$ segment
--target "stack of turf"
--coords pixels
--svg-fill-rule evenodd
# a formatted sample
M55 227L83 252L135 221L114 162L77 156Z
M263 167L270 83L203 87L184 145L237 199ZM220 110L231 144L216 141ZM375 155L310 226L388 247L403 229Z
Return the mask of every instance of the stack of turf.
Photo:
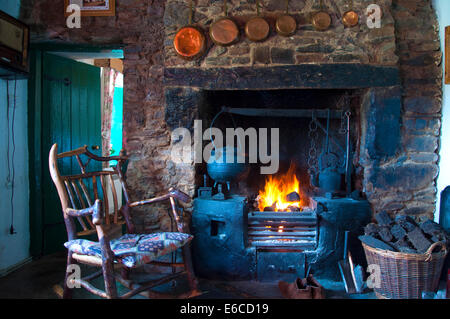
M381 212L374 216L378 224L372 223L368 224L365 228L365 235L358 238L369 246L376 248L406 253L416 253L421 254L427 251L430 246L436 242L445 242L449 247L450 241L450 236L440 225L429 219L418 223L410 216L402 215L397 215L394 220L385 212Z

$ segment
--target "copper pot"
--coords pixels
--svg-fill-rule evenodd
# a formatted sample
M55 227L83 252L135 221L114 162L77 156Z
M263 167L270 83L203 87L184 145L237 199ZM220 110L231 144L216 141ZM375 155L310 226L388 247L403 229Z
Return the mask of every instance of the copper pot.
M277 18L276 23L276 30L279 35L283 36L288 37L292 35L296 32L297 28L297 23L295 19L291 16L288 13L289 0L286 0L286 14L283 15Z
M189 8L190 8L189 17L189 26L182 27L176 34L174 38L173 44L176 52L181 58L188 60L192 60L197 58L203 55L206 50L206 39L204 35L202 30L196 26L192 25L193 1L191 0Z
M246 35L251 41L255 42L259 42L265 40L269 35L270 31L270 27L268 22L263 18L259 16L259 1L256 1L257 10L258 16L251 19L246 23L245 27L245 31Z
M239 36L239 29L235 22L231 18L227 17L227 0L224 0L224 11L225 17L221 18L215 22L210 26L209 33L212 40L215 44L222 46L226 46L230 45L234 43L238 40Z

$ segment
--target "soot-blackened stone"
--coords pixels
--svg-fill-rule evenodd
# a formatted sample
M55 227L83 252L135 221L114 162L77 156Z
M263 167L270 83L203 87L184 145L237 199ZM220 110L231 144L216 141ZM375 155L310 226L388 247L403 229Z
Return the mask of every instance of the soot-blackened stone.
M420 252L425 252L429 248L432 243L431 241L426 238L424 234L420 228L416 227L413 231L409 232L408 231L407 237L413 246Z
M393 222L391 218L387 213L388 212L383 211L375 215L375 218L379 225L384 226L388 226Z
M289 49L277 48L275 47L271 49L271 53L272 63L281 64L293 64L295 63L294 58L294 51Z

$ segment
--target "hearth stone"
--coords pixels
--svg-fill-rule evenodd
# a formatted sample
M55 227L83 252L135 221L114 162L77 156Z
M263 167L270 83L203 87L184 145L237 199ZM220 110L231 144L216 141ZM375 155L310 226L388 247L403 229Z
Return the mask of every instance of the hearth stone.
M372 214L369 203L364 200L356 200L348 198L333 199L321 198L313 198L314 208L318 218L318 228L317 242L314 248L308 249L300 249L296 247L259 247L251 246L248 240L248 217L249 213L246 198L234 195L231 199L221 200L198 198L194 199L194 209L192 218L193 248L193 257L195 272L200 277L212 279L233 280L247 280L251 279L261 281L286 280L293 280L297 277L303 276L307 267L311 265L312 272L323 277L336 280L340 278L337 263L343 256L344 234L347 229L351 232L349 245L355 260L361 264L364 259L360 243L352 239L363 233L363 227L370 222Z

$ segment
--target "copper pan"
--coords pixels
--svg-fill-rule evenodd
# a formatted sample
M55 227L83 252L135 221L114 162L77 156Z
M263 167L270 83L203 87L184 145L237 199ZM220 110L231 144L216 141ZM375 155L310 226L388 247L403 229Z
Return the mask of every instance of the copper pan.
M342 20L345 27L353 27L359 24L359 16L357 12L353 11L353 0L350 0L350 10L346 11L343 15Z
M286 14L282 15L276 19L276 31L279 35L283 36L288 37L292 35L296 32L297 28L297 23L295 19L290 15L289 14L289 0L286 0Z
M319 31L324 31L328 29L330 27L331 23L331 18L330 14L323 9L323 0L321 0L320 3L320 11L315 13L312 18L312 24L315 29Z
M228 17L227 12L227 0L224 0L224 12L225 16L221 18L216 21L211 25L209 30L209 34L213 42L218 45L222 46L226 46L230 45L234 43L238 40L239 36L239 29L235 22L230 18Z
M346 12L345 12L342 19L345 27L353 27L359 24L359 17L357 12L351 10Z
M198 58L203 55L206 50L206 39L204 35L202 30L196 26L192 25L193 4L191 0L190 3L189 21L189 25L181 28L176 34L174 38L173 44L176 52L181 58L188 60L192 60Z
M257 16L251 19L246 23L245 27L245 31L246 35L249 39L250 40L254 42L260 42L266 39L269 35L270 31L270 27L268 22L263 18L259 16L259 1L257 0L256 2L257 12Z

